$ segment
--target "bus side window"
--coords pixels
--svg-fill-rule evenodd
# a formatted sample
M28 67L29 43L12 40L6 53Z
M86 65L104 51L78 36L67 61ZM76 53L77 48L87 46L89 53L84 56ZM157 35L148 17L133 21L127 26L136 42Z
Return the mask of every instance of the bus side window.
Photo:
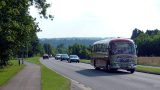
M102 52L107 52L108 50L107 49L107 45L103 44L101 48L102 48Z
M102 44L99 44L99 52L102 52Z
M100 44L97 44L97 52L100 52Z
M97 46L96 44L95 46L95 52L97 52L98 51Z
M105 47L103 43L101 46L101 51L104 52L105 52Z
M105 51L108 53L109 50L107 49L109 49L107 45L105 45Z

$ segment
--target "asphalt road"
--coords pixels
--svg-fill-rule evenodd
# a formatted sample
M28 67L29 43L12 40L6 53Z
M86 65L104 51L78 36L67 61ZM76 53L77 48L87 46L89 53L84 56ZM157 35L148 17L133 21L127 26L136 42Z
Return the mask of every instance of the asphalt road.
M54 70L59 73L65 76L77 81L82 84L88 86L86 87L90 87L93 90L160 90L160 75L147 74L145 73L136 72L133 74L128 73L130 72L125 71L109 72L108 72L101 70L94 70L94 69L90 64L78 63L68 63L64 61L55 60L54 58L47 60L43 60L41 59L40 61L49 68Z

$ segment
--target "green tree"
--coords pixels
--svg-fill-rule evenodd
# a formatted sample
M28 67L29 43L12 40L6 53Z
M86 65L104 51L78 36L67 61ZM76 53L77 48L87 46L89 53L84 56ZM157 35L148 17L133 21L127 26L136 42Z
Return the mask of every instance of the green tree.
M36 23L34 18L32 18L29 14L29 6L34 5L39 10L39 14L45 18L49 18L48 17L52 19L53 18L51 15L47 15L46 12L47 8L51 5L46 3L46 0L1 0L0 3L0 41L0 66L8 64L7 63L7 62L11 56L17 56L12 54L14 54L19 52L23 52L25 50L27 42L29 44L31 44L33 38L36 34L36 32L40 31L40 28L38 27L38 23Z
M39 39L38 39L37 35L35 35L31 38L33 39L29 41L31 42L26 41L25 49L24 53L25 52L24 54L28 57L33 57L31 56L40 55L38 54L43 55L44 54L44 50L43 46L39 43Z
M64 47L64 44L59 44L56 49L57 51L57 53L67 53L68 52L66 47Z
M54 47L53 47L49 44L44 43L46 44L43 45L44 47L45 54L46 53L50 55L54 55L55 54L54 50L55 51Z
M68 47L68 50L69 54L75 54L79 56L80 58L85 59L90 59L90 55L91 53L90 48L80 44L75 44L73 45Z
M141 31L138 31L138 32L142 32L136 36L133 40L134 40L138 47L137 49L138 51L138 55L141 56L160 56L160 51L159 53L160 47L160 31L157 29L153 30L146 30L146 31L145 33ZM136 31L134 30L132 34L132 37L133 36Z
M136 28L135 28L132 33L131 39L135 39L137 37L142 33L144 33L142 31Z

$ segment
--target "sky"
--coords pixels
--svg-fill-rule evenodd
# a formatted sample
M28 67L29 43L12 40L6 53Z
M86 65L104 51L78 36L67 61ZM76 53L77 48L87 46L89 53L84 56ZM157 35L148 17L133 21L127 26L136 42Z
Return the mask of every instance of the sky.
M39 18L39 16L37 13L37 9L33 8L35 7L30 7L30 13L32 16L37 18L37 22L39 22L39 27L43 30L42 32L38 32L37 34L39 38L55 38L76 37L119 37L130 38L133 30L137 28L144 31L149 30L160 29L160 0L48 0L46 1L52 5L48 10L48 13L53 15L54 17L53 21Z

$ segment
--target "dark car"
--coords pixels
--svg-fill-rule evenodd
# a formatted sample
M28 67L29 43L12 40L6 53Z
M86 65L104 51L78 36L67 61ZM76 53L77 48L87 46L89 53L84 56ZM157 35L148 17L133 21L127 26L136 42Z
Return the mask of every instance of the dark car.
M67 60L68 62L69 58L68 54L61 54L61 62L63 60Z
M44 54L43 57L43 59L49 59L49 55L48 54Z
M61 59L61 55L63 54L56 54L55 58L56 60L60 60Z
M70 57L68 62L71 63L71 62L75 62L79 63L80 59L77 55L71 55L68 57Z

